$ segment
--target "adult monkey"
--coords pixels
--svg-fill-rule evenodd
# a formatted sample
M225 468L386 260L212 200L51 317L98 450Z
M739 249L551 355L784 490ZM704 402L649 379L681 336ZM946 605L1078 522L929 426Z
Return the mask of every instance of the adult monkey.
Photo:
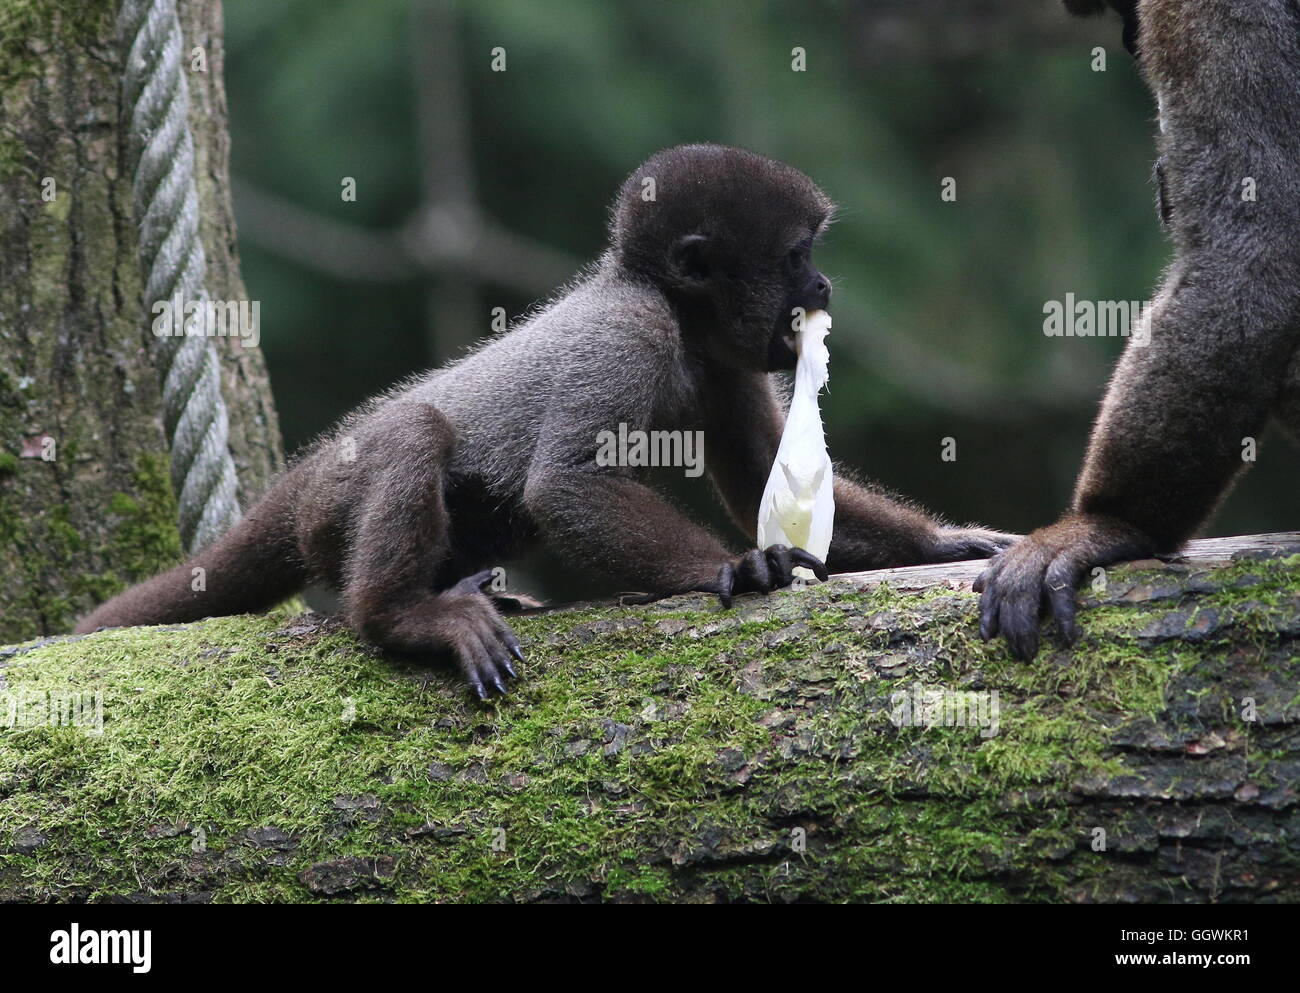
M658 153L627 178L613 206L609 249L575 286L516 328L448 367L426 374L371 402L311 449L230 532L186 563L119 595L82 621L78 628L175 622L267 608L318 577L341 589L347 619L365 638L386 647L411 653L451 652L477 695L504 690L522 648L484 591L493 576L486 568L541 540L582 568L658 595L693 590L715 592L729 605L732 594L789 585L793 567L850 570L989 556L1012 541L997 532L947 527L928 515L844 478L835 479L836 522L826 565L803 550L774 546L737 555L646 486L635 468L598 465L596 453L602 431L704 430L711 477L737 524L753 541L761 497L784 421L769 372L794 367L792 310L826 308L832 287L809 260L813 242L830 221L832 203L807 177L793 168L751 153L714 145L689 145ZM194 590L196 570L203 569L205 590Z
M1300 70L1300 11L1295 0L1110 0L1136 32L1126 31L1160 108L1160 212L1173 237L1176 255L1150 313L1149 345L1132 339L1117 366L1093 429L1070 509L1057 523L1034 532L991 564L975 586L982 591L981 634L986 639L1004 634L1014 655L1028 661L1038 652L1040 613L1050 610L1067 642L1077 638L1075 587L1092 567L1154 554L1175 552L1208 517L1243 469L1243 442L1258 435L1271 414L1293 429L1300 428ZM1064 0L1071 11L1084 15L1106 9L1102 0Z

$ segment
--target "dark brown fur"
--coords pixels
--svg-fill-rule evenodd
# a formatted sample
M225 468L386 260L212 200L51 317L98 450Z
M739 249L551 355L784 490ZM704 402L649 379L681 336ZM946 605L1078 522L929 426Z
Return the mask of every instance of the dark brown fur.
M829 221L831 203L811 181L793 168L739 150L703 145L662 151L629 177L612 213L610 248L592 270L560 297L465 359L412 381L355 413L282 478L242 523L191 562L125 592L86 617L78 629L184 620L266 608L316 577L341 588L348 622L370 642L409 653L451 652L477 693L503 689L521 647L484 592L492 567L540 541L567 557L575 568L600 573L616 588L639 588L657 596L695 589L730 596L788 585L795 565L826 569L805 552L777 547L737 554L646 485L641 469L596 465L597 435L603 430L704 430L712 479L744 535L754 541L759 500L776 452L784 417L769 374L794 362L783 340L793 307L826 307L831 286L809 261L812 242ZM838 511L828 564L845 571L988 555L1009 543L1009 536L977 529L956 529L842 477L834 482ZM195 567L207 571L207 592L189 589ZM656 200L641 199L643 177L656 179Z
M1002 632L1016 655L1028 659L1037 654L1040 610L1050 609L1067 640L1076 638L1075 587L1091 568L1126 559L1175 551L1206 521L1243 469L1243 438L1258 438L1271 414L1300 426L1300 118L1300 17L1295 0L1140 0L1138 6L1140 66L1160 105L1162 202L1176 255L1153 305L1149 346L1130 342L1114 373L1092 434L1069 512L1057 523L1035 532L992 563L982 578L981 633L988 639ZM1257 181L1257 202L1242 199L1243 179ZM1101 4L1071 1L1072 9L1099 9Z

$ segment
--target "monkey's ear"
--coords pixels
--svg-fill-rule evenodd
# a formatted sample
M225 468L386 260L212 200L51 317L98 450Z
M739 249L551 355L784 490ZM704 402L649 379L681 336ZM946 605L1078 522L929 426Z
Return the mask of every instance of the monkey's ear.
M671 253L671 264L676 275L688 285L703 285L712 275L713 266L710 257L712 244L710 236L698 233L681 236L673 245Z

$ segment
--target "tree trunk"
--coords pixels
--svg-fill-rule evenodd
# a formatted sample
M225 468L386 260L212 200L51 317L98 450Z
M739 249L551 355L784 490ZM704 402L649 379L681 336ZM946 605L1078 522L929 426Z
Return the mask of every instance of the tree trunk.
M1300 533L1247 542L1200 542L1187 560L1112 569L1107 589L1086 595L1081 642L1067 650L1052 640L1031 666L976 638L975 563L839 577L803 591L741 597L729 612L707 597L680 597L647 607L581 606L514 619L528 662L507 699L482 707L446 672L383 657L319 615L228 618L165 628L122 629L0 651L0 758L0 901L943 901L1300 902L1300 707Z
M125 586L176 560L180 551L148 311L144 305L121 104L122 65L114 31L116 3L53 4L0 0L0 401L0 641L66 631L78 614ZM229 141L222 69L221 7L218 0L181 0L187 68L193 47L203 47L208 70L187 72L209 294L215 299L243 299L228 182ZM223 382L243 506L258 494L283 457L262 354L232 337L215 339L223 359Z

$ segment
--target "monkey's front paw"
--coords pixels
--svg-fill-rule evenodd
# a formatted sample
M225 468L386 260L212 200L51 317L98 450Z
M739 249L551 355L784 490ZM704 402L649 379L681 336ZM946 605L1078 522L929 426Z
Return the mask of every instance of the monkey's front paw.
M1078 638L1076 587L1089 568L1150 553L1152 543L1145 535L1125 523L1098 517L1075 516L1038 530L994 559L974 584L974 590L981 593L980 636L987 641L1002 633L1014 657L1028 662L1036 656L1039 645L1039 620L1049 608L1066 643L1073 644Z
M1056 548L1040 538L1041 532L1035 532L1029 538L995 558L975 582L974 589L981 594L980 636L987 642L1000 633L1005 636L1012 655L1024 661L1032 660L1037 654L1039 642L1039 620L1045 602L1051 593L1062 633L1069 643L1078 635L1074 620L1074 586L1072 577L1055 590L1049 588L1048 574L1056 555Z
M510 657L524 663L522 646L512 630L481 591L486 591L493 578L493 572L488 570L462 580L444 594L448 609L454 613L454 623L448 625L448 638L452 652L464 677L480 700L485 700L492 690L504 695L507 691L506 679L518 677Z
M927 562L949 562L992 557L1015 544L1023 536L976 528L941 528L928 550Z
M768 592L792 584L794 567L803 567L812 571L822 582L829 578L827 568L821 560L802 549L776 544L764 550L752 549L734 560L724 563L719 571L713 591L718 594L724 607L731 607L734 594L749 592Z

